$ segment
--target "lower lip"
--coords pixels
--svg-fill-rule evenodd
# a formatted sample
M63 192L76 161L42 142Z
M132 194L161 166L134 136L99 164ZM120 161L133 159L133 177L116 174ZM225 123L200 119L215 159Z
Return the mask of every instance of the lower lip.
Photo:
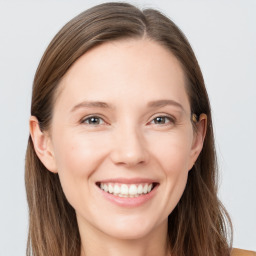
M147 202L151 199L153 198L156 193L158 185L155 186L153 190L146 194L143 194L137 197L122 197L116 196L105 191L101 189L96 185L98 189L101 193L104 198L113 203L119 206L124 207L137 207Z

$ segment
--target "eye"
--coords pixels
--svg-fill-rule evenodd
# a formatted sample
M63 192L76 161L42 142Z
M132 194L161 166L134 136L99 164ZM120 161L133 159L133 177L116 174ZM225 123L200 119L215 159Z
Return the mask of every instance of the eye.
M171 124L175 124L173 123L175 122L173 118L169 116L158 116L154 118L150 123L161 125Z
M89 117L88 117L82 120L81 123L89 125L93 125L97 126L95 125L100 125L105 123L103 119L101 117L95 116L91 116Z

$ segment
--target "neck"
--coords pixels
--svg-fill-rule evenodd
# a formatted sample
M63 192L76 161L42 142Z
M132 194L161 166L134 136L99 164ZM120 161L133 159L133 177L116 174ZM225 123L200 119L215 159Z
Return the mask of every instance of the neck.
M149 234L144 237L133 239L120 239L101 232L101 231L92 226L85 225L79 226L80 231L82 248L81 249L81 256L96 256L100 255L109 256L120 256L118 255L127 256L156 256L154 255L162 256L166 256L170 255L168 251L167 230L167 221L158 226L158 227Z

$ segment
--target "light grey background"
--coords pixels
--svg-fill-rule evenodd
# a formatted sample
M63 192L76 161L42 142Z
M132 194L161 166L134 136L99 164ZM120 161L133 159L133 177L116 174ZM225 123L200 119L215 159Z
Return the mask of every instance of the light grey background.
M234 247L256 250L256 169L255 165L256 153L256 1L243 0L239 1L181 0L172 1L143 0L139 1L129 1L140 7L151 7L159 9L172 18L188 37L197 56L204 75L213 110L214 126L221 173L219 196L228 210L232 218L234 227ZM32 80L39 61L45 49L52 38L65 23L82 11L103 1L54 0L40 1L0 1L0 130L0 160L1 164L0 179L0 256L19 255L25 255L26 240L28 224L26 198L24 184L24 160L26 145L28 137L28 125Z

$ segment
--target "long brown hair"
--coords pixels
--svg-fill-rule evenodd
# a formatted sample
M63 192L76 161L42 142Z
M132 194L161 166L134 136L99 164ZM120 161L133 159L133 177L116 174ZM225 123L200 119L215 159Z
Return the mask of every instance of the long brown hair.
M210 105L202 74L191 46L182 32L171 20L158 11L153 9L140 10L134 6L127 3L105 3L87 10L76 17L66 24L54 38L46 50L40 62L34 79L31 108L31 115L36 116L39 122L41 131L47 131L50 127L53 107L57 89L60 80L74 62L91 48L108 41L130 38L141 38L145 37L162 45L171 51L181 63L187 80L186 87L190 102L191 112L199 115L204 112L208 116L207 132L203 148L201 153L189 174L185 190L178 204L168 218L168 232L171 255L176 256L219 256L230 255L232 236L232 231L230 219L227 213L217 197L217 167ZM31 137L29 138L26 156L25 178L27 197L29 208L29 230L27 248L27 255L42 256L79 256L81 252L81 244L75 211L70 205L65 197L61 187L58 175L52 173L46 169L37 156L34 149Z

